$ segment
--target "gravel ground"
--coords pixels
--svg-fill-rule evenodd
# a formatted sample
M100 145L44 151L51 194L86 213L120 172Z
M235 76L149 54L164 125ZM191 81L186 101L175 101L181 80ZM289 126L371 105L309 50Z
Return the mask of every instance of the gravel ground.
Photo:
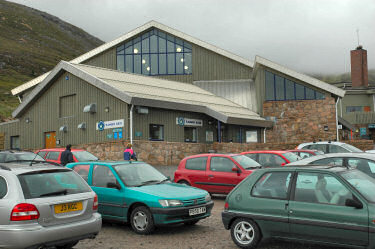
M102 229L98 236L93 240L83 240L73 248L80 249L94 249L96 248L111 249L134 248L139 249L147 248L158 249L174 249L219 248L233 249L237 248L231 238L229 231L224 229L221 219L221 215L224 205L225 196L212 196L215 204L210 217L200 221L196 225L192 226L177 225L157 228L153 234L145 236L134 233L129 225L124 224L104 222ZM328 249L333 247L325 247L320 245L316 245L296 243L272 240L261 242L258 248L261 249ZM177 166L155 166L161 172L172 179Z

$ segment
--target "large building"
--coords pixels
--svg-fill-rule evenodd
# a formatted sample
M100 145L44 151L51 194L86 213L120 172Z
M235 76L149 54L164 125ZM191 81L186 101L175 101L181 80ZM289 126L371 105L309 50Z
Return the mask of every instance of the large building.
M258 56L253 62L154 21L148 23L69 62L62 61L51 71L12 90L13 94L18 96L21 102L18 108L12 114L16 120L0 124L0 133L5 133L5 148L33 149L78 144L99 143L122 140L164 141L186 143L198 143L229 142L238 143L308 141L322 139L336 139L338 135L338 127L337 102L343 97L346 91Z

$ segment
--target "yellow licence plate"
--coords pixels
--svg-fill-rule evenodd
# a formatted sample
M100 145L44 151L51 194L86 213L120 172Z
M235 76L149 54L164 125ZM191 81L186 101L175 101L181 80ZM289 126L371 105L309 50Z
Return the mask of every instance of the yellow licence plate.
M54 206L55 213L65 213L74 211L78 211L83 209L82 202L71 202L73 203L69 203L59 204Z

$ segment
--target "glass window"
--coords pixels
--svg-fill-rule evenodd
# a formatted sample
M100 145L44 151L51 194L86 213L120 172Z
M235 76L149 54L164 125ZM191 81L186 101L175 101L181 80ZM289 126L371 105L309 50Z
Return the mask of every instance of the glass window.
M235 155L237 156L232 156L233 159L245 169L252 169L261 166L259 163L249 157L248 157L244 155Z
M291 172L270 172L263 175L259 178L257 182L254 186L251 192L251 195L257 197L270 198L283 199L287 199L289 185L292 174Z
M48 152L46 159L49 160L58 160L58 158L60 154L60 152Z
M254 160L258 162L257 158L257 154L255 153L249 153L247 154L243 154L248 157L249 157L249 158Z
M167 62L168 74L176 74L175 68L176 64L175 59L175 55L174 53L171 53L167 54Z
M20 182L24 195L26 199L37 198L49 197L54 196L74 194L88 192L92 191L89 186L85 183L79 175L70 170L55 170L48 172L45 171L41 172L39 171L29 172L25 174L17 175Z
M150 125L150 140L164 140L164 127L163 125L151 124Z
M264 153L260 153L259 156L259 160L258 162L263 166L280 166L284 163L286 163L284 159L278 155L274 154Z
M315 91L311 89L306 87L306 99L310 100L315 99Z
M285 91L284 84L284 78L281 77L277 75L275 75L275 80L276 96L276 100L284 100L285 98L285 93L284 89Z
M108 183L117 183L116 178L113 174L110 168L106 166L100 165L95 165L93 169L92 184L97 187L107 187Z
M153 53L157 53L158 51L158 37L156 35L152 35L150 38L150 52Z
M188 159L187 158L185 167L186 169L195 170L202 170L202 171L206 170L207 157L198 157L196 158Z
M187 142L195 142L199 141L197 139L197 128L191 127L184 127L184 141Z
M152 64L151 71L151 75L157 75L158 73L158 55L156 54L151 54L151 66Z
M149 53L150 51L150 46L148 36L146 33L144 36L143 34L142 40L143 38L142 43L142 53Z
M294 82L287 79L285 81L285 86L286 100L293 100L295 99L295 95Z
M44 158L47 152L45 151L39 151L37 154L43 158Z
M125 185L130 186L140 186L144 185L157 184L168 180L166 176L165 176L153 167L145 163L139 163L135 164L122 164L113 166L115 170Z
M343 148L348 150L350 152L363 152L363 151L356 147L352 145L348 144L342 144L341 147L343 147Z
M134 58L134 68L133 72L137 74L141 74L142 70L141 72L142 68L142 64L141 55L134 55L133 60Z
M305 87L302 85L296 83L295 85L296 93L296 98L297 100L301 100L305 99L305 95L304 91Z
M325 95L324 94L317 91L315 92L316 94L316 99L320 100L325 98Z
M290 161L288 162L294 162L299 160L300 159L299 156L291 152L286 152L288 153L284 153L283 156L288 160Z
M151 70L150 63L150 61L149 54L143 54L142 57L142 73L146 75L149 75Z
M167 74L167 59L166 54L160 54L159 57L159 73L160 75L164 75Z
M11 136L10 138L11 142L10 140L11 144L11 149L16 150L20 149L20 137L18 136Z
M352 152L340 146L332 144L328 144L328 148L330 153L343 153Z
M327 146L326 144L313 144L306 146L305 148L304 146L305 150L306 148L307 147L307 149L322 151L322 152L327 153L328 153Z
M176 56L176 74L183 74L184 68L183 70L184 66L184 62L183 53L177 53Z
M375 163L372 161L366 159L360 158L348 158L348 166L355 168L372 177L374 177L375 169Z
M266 100L275 100L275 95L274 90L275 92L274 83L274 74L271 73L267 71L265 71L265 86L266 96Z
M191 74L192 72L192 57L191 53L184 53L184 70L185 74Z
M374 203L375 201L374 188L375 190L375 179L358 170L353 170L351 171L347 171L342 173L341 176L346 180L358 191L369 201Z
M299 155L302 159L307 158L312 156L314 155L307 152L300 152L300 155Z
M334 177L330 175L326 174L305 172L300 172L297 177L295 193L295 201L307 202L338 205L344 206L347 198L351 198L352 196L351 192L339 181Z
M118 55L117 58L117 70L121 71L125 71L124 59L124 55Z
M314 161L308 164L313 164L326 165L339 166L343 166L343 158L324 158L326 159L322 159Z
M132 73L133 71L133 55L126 55L125 58L125 72L127 72Z
M0 199L4 198L4 197L7 193L8 189L7 191L7 184L4 178L2 177L0 177Z
M87 161L95 161L99 160L98 158L89 152L87 151L73 151L72 153L76 158L78 162Z
M88 182L88 178L90 167L90 165L84 164L82 165L78 165L74 166L73 170L77 173L87 182Z
M247 143L256 142L254 143L258 142L258 135L257 131L246 131L246 143Z
M232 162L229 158L223 157L211 157L210 169L211 171L220 172L232 172L233 167L237 167L236 166L233 161Z
M347 106L346 108L346 112L362 112L362 106Z
M166 42L165 38L159 37L159 52L164 53L166 52ZM161 32L159 32L159 35L161 35Z

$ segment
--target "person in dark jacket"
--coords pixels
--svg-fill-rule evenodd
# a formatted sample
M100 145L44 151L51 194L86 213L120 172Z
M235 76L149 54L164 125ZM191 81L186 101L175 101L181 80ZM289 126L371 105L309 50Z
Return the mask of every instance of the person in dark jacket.
M72 162L74 162L73 157L73 155L71 151L71 146L69 143L66 147L66 150L62 152L61 157L61 164L64 166L69 163Z

